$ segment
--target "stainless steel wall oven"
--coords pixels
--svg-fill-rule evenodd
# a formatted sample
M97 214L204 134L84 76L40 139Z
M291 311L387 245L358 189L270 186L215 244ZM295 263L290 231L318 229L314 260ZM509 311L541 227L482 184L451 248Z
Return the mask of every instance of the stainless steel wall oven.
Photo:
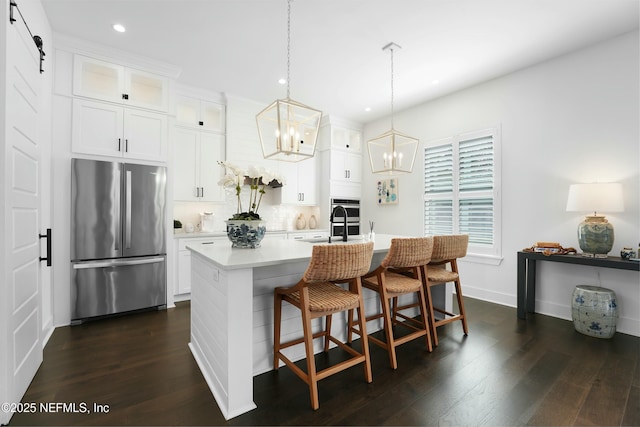
M335 198L331 200L331 207L330 212L334 212L334 209L338 206L342 206L347 214L347 235L360 235L360 200L356 199L349 199ZM339 208L334 214L333 221L331 225L331 236L342 236L344 228L344 214Z

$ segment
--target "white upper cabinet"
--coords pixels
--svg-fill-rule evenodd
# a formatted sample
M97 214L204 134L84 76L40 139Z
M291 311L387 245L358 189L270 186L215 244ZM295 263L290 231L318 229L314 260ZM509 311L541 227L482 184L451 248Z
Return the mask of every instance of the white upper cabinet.
M174 133L174 157L175 175L173 179L174 183L174 200L185 201L210 201L215 202L224 201L224 190L218 183L224 172L223 168L217 163L225 158L225 143L223 135L176 127Z
M139 110L126 108L117 105L80 99L74 99L72 117L72 151L78 153L122 157L136 159L159 161L166 161L167 147L167 119L165 115Z
M361 140L362 138L360 131L337 126L331 126L331 148L339 149L361 154L362 146Z
M165 112L168 111L169 91L169 81L166 77L108 62L76 54L74 58L73 70L73 95L82 96L132 106Z
M326 185L320 185L320 200L321 214L330 214L322 210L329 206L328 201L332 198L360 198L363 168L363 152L362 133L358 124L337 118L328 116L324 117L319 136L322 162L321 176L329 178Z
M315 157L298 162L292 163L282 162L279 169L281 174L286 177L286 182L281 189L281 203L285 204L306 205L316 205L318 200L317 193L317 161Z
M203 100L192 97L182 95L178 95L176 101L176 125L185 126L207 131L224 132L225 128L225 106L217 103Z
M330 157L331 157L331 179L334 180L356 183L360 183L362 179L362 158L361 154L342 151L332 150Z

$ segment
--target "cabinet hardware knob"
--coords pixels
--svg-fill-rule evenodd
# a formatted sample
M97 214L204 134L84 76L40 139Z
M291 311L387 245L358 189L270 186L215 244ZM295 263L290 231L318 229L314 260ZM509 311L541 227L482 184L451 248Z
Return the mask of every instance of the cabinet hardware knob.
M203 121L199 121L199 125L202 126L204 125L204 122Z
M127 94L122 94L122 99L127 100L129 99L129 95Z

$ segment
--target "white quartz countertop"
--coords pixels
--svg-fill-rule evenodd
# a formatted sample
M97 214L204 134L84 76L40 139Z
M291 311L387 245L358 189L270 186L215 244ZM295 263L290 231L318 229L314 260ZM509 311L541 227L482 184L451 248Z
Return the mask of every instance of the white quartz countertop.
M203 238L212 237L226 237L227 233L226 231L202 232L198 231L190 232L178 231L174 231L174 238L177 239ZM267 234L289 234L308 233L329 232L329 229L313 229L291 230L286 230L267 230Z
M204 232L187 232L181 231L179 232L174 232L174 239L178 239L199 238L204 237L204 238L209 237L226 237L226 231Z
M193 253L201 255L220 268L228 270L267 266L309 260L312 253L312 246L316 244L329 244L327 243L316 243L292 240L276 239L272 240L264 239L259 248L252 249L244 248L232 248L230 242L226 245L214 245L188 244L187 248ZM374 252L385 252L389 249L392 238L401 236L377 234L374 243ZM340 244L362 243L367 240L355 239L343 243L339 237L333 237L331 245Z

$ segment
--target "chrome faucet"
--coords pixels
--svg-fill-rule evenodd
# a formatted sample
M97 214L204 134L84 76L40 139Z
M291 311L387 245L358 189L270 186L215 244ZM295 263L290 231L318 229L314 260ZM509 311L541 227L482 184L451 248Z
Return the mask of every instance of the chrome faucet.
M339 205L334 207L331 213L330 220L331 225L333 225L334 221L334 216L337 210L342 210L344 216L343 221L344 225L343 226L342 241L346 242L347 240L348 233L347 224L347 217L348 217L346 209L343 206ZM329 242L330 243L331 241L331 233L330 231ZM332 226L331 229L333 228Z

